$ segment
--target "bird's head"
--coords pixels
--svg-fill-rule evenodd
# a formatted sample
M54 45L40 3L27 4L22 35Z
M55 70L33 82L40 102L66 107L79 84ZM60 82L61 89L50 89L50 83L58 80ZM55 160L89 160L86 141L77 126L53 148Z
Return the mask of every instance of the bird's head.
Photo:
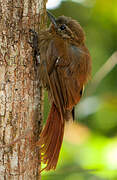
M59 36L59 37L64 39L67 40L75 41L75 42L80 44L84 42L85 37L84 32L82 28L79 23L75 20L74 21L71 17L61 16L57 18L54 17L51 13L47 11L47 14L51 22L49 29L51 33L53 33L55 35Z

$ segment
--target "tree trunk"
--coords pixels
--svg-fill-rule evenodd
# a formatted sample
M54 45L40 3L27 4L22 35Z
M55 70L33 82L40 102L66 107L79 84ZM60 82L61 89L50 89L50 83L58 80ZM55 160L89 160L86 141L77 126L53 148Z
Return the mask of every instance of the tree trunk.
M35 65L33 57L32 49L29 43L29 29L35 29L36 32L41 28L45 28L46 15L45 10L46 0L0 0L0 180L31 180L40 179L39 168L40 170L39 148L35 146L35 143L38 139L41 128L42 119L43 103L43 94L42 88L39 81L36 76Z

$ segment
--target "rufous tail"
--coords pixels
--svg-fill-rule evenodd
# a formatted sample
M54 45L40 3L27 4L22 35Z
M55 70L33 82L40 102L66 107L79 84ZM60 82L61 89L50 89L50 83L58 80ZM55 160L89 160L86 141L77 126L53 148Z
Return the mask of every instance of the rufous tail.
M43 169L41 170L48 170L55 169L57 164L60 151L63 139L64 130L64 126L65 122L64 121L61 117L61 115L54 103L53 102L51 109L45 126L40 136L39 144L41 148L40 147L41 155L41 160L45 165L46 163L46 167Z

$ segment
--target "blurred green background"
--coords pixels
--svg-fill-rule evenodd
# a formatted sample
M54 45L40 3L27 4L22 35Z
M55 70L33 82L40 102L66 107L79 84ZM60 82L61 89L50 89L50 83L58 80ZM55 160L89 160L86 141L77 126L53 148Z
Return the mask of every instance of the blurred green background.
M44 172L42 174L42 180L110 180L117 180L117 66L115 65L111 70L97 86L95 90L95 85L91 86L89 82L88 86L85 89L84 96L81 101L77 106L75 110L75 116L76 122L73 124L67 124L66 126L64 140L61 151L58 164L56 171ZM64 0L55 8L53 10L50 4L51 11L56 17L62 15L69 16L79 21L81 25L84 29L86 34L86 43L91 55L92 59L92 79L108 59L117 49L117 0L68 0ZM45 107L44 118L46 120L49 109L49 104L47 98L47 92L45 92Z

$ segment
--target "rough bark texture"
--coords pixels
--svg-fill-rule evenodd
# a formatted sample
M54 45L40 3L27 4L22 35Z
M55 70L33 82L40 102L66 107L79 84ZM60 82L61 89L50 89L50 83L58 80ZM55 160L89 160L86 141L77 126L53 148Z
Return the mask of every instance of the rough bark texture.
M42 94L42 88L36 76L35 69L34 61L32 55L32 49L29 43L29 29L31 28L37 31L41 28L45 28L45 8L46 0L0 0L0 146L0 180L17 180L21 180L40 179L39 168L40 170L39 148L35 147L35 143L38 139L41 127L42 115L42 102L43 98Z

